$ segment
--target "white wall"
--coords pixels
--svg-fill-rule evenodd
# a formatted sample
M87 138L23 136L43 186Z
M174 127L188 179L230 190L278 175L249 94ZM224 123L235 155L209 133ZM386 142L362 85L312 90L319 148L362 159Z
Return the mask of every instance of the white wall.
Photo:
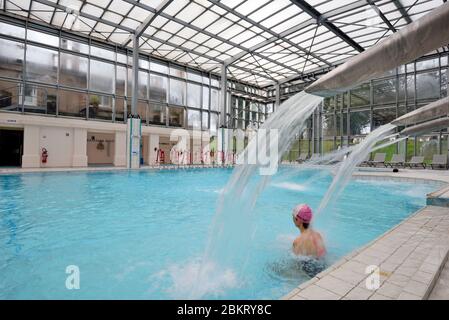
M73 129L66 128L48 127L41 127L39 131L39 151L43 148L47 149L48 153L47 163L41 165L41 167L72 167L73 147L73 140L74 136Z
M22 167L26 168L53 167L86 167L88 163L88 145L87 141L88 133L105 134L114 139L114 147L107 161L115 166L126 166L126 141L126 125L122 123L112 123L97 121L88 121L81 119L75 119L21 114L4 112L0 112L0 127L22 128L24 132L24 147L22 161ZM157 155L153 148L159 147L165 150L166 163L170 163L170 149L177 143L169 141L169 137L173 130L180 130L171 128L147 126L142 126L142 135L148 136L145 140L145 157L150 164L154 164ZM41 151L43 146L48 150L48 157L46 165L41 163ZM186 148L190 151L199 149L201 144L192 147L192 141L188 138ZM209 137L207 133L203 137L203 145L207 144ZM98 163L103 161L93 159L91 154L89 163Z

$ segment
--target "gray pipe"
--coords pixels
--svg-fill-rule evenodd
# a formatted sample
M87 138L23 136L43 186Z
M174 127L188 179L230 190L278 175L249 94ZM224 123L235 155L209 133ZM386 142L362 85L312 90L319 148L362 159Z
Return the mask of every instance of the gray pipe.
M392 121L391 123L398 126L403 126L410 125L422 122L440 117L449 115L449 97L446 97L415 110L404 115Z
M415 136L440 130L449 127L449 117L444 117L446 118L442 118L426 122L415 126L409 127L408 127L400 132L400 135L404 136L408 136L410 135Z
M432 51L449 44L449 1L433 10L418 20L410 24L369 49L359 54L342 65L325 75L321 78L305 89L306 92L321 96L332 96L338 93L344 92L356 86L373 78L378 77L396 67L410 62Z

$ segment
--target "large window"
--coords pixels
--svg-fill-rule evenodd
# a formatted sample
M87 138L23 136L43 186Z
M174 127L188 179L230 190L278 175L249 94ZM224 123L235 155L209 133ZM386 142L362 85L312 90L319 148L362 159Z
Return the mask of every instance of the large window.
M107 63L97 60L91 59L90 62L90 81L89 79L90 90L95 91L107 93L114 93L114 79L113 75L115 74L115 68L113 64Z
M361 111L359 112L351 112L350 115L350 125L351 135L365 135L369 133L370 133L371 129L370 124L370 111Z
M149 115L148 119L150 124L163 125L167 124L166 123L166 109L165 105L156 104L151 102L149 108Z
M0 74L2 77L6 77L18 79L22 79L23 68L24 48L23 44L3 39L0 39Z
M167 102L167 78L162 76L154 75L156 74L151 74L150 77L150 100L152 100L160 102Z
M186 84L184 81L178 80L171 78L170 81L170 94L169 103L172 104L181 105L185 105L186 99Z
M432 71L434 72L422 73L416 75L416 83L417 95L418 99L435 99L440 97L439 73L438 71Z
M108 120L112 120L113 111L112 104L112 97L103 95L91 94L89 97L89 118L96 119Z
M127 71L126 67L121 66L117 66L116 88L116 94L120 96L125 96L126 84Z
M188 110L187 116L188 114L187 124L187 128L190 129L198 130L201 129L201 122L200 111L194 110Z
M184 108L170 106L169 109L169 125L175 127L183 127L184 125Z
M36 113L49 114L56 114L57 96L57 92L56 88L41 87L29 84L25 85L24 106L24 112Z
M44 83L55 84L57 83L58 57L58 52L54 50L47 49L35 46L28 45L26 53L27 58L26 67L26 76L27 80L32 81Z
M196 84L188 83L187 86L187 106L191 107L200 108L201 108L201 86Z
M63 116L80 117L86 117L87 113L87 94L72 91L64 90L59 90L58 95L58 114Z
M88 63L88 59L75 55L65 53L61 53L60 56L61 61L60 64L60 75L59 82L61 85L79 88L83 89L87 88L87 77Z
M21 111L21 97L20 93L21 91L21 86L19 83L4 81L0 81L0 110L5 111Z

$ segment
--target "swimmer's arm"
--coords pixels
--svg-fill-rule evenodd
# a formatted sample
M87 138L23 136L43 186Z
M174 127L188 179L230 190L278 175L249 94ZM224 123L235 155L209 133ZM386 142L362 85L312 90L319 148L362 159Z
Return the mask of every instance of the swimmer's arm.
M298 255L302 254L302 248L303 242L301 237L299 237L295 239L293 243L293 252Z

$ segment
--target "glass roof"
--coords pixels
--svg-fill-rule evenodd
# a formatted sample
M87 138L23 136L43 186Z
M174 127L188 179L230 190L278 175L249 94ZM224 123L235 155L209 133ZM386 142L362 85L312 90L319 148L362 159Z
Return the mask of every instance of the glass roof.
M139 0L1 0L0 7L4 11L92 37L124 46L132 47L129 35L136 30L142 30L140 45L141 50L150 54L219 74L222 63L229 63L228 77L251 83L261 87L334 65L374 45L397 30L418 19L433 9L443 4L443 0L304 0ZM318 17L302 9L304 4L313 7L319 15Z

